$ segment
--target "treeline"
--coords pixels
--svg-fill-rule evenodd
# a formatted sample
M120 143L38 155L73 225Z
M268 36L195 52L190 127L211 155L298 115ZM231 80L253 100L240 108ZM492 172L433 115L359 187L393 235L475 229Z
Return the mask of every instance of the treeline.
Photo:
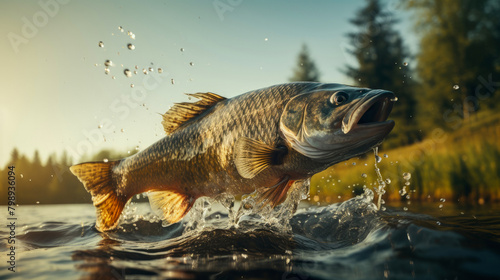
M500 107L500 97L498 93L500 86L500 56L498 52L500 41L500 2L495 0L417 0L400 3L400 9L405 9L413 14L414 29L420 40L418 52L411 54L404 42L404 38L394 27L399 23L394 11L391 11L378 0L367 0L365 4L350 21L357 31L345 34L350 46L349 53L357 60L357 65L346 65L343 69L345 75L352 79L353 84L361 87L380 88L393 91L399 98L389 118L396 120L396 126L384 143L384 147L391 148L409 145L423 140L443 131L451 133L470 123L471 119L480 117L479 112L496 113ZM290 81L319 81L319 72L308 53L307 47L303 45Z
M45 163L42 162L37 150L31 158L14 148L11 154L8 164L0 168L0 175L1 189L0 204L7 204L7 183L8 166L15 166L16 186L16 203L21 205L26 204L49 204L72 203L86 203L91 202L91 198L78 179L70 172L69 168L73 163L65 151L60 157L55 154L50 155ZM119 159L131 154L122 154L112 150L103 150L95 155L82 157L82 161L101 161L104 159ZM132 155L136 152L135 148L130 150Z

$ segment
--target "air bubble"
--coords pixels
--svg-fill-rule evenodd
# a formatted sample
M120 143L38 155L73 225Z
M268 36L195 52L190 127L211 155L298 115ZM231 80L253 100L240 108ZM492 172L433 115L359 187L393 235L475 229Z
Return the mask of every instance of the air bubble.
M109 161L106 157L105 159L104 157L103 162L107 163Z
M410 180L411 178L411 173L407 172L403 173L403 179L406 180Z
M135 45L129 43L127 46L128 49L130 50L134 50L135 49Z
M194 66L194 63L192 62L189 63L190 66Z
M458 84L454 85L453 88L454 90L458 90L460 88Z
M375 159L377 163L380 163L382 159L380 156L376 155L375 154Z
M149 72L154 72L154 68L150 67L148 68Z
M133 83L129 85L131 86L129 87L134 88L135 85Z
M147 69L143 68L142 72L146 75L148 74L148 73Z
M367 178L367 174L366 173L362 173L361 176L363 178Z
M171 79L171 83L172 85L175 84L175 80L173 79Z
M385 180L386 184L391 184L391 179L388 178Z
M406 62L404 62L403 65L403 66L407 67L405 66L408 66L408 63Z
M139 146L136 146L135 149L136 150L138 151L139 150Z
M447 200L445 198L441 198L440 201L440 202L444 202L443 203Z
M104 45L103 41L99 41L98 46L98 47L103 48L104 46Z
M124 132L126 130L122 128L121 131L122 132Z
M132 72L128 69L126 69L125 68L124 73L126 77L131 77L132 76Z
M110 72L109 68L105 68L105 71L104 71L107 76Z
M163 73L163 69L162 68L159 68L157 69L158 73L161 73L159 74Z
M184 48L180 48L180 51L183 52L184 52Z
M100 129L104 126L101 124L99 124L98 127Z
M113 66L113 62L110 60L106 60L104 63L105 66Z
M388 155L386 154L383 155L384 158L388 158Z
M398 97L396 97L390 100L390 101L394 102L398 101Z

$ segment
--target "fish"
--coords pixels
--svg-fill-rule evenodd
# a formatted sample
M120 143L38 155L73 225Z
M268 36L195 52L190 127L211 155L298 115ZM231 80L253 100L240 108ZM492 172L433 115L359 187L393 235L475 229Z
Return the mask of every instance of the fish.
M166 222L175 223L181 220L189 211L199 197L215 198L221 195L241 195L259 192L258 200L264 205L275 207L284 201L293 183L307 178L335 164L363 154L380 144L396 124L388 118L396 99L394 93L386 90L362 88L332 83L297 82L276 85L252 91L230 98L226 98L211 92L186 94L197 101L176 103L161 117L166 136L138 153L115 161L79 163L70 167L71 172L77 176L91 196L96 210L96 228L100 231L108 231L116 228L125 205L136 194L147 193L152 208Z

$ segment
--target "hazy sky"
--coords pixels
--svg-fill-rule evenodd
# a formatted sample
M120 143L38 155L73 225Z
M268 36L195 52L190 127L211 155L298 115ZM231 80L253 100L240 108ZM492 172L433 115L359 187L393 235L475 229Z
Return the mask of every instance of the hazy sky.
M0 164L4 166L14 146L31 157L35 149L39 150L43 160L53 151L60 155L65 148L76 160L85 152L94 153L106 147L126 151L137 146L142 150L164 136L159 113L163 113L175 102L188 100L182 93L204 92L209 91L230 97L255 89L289 81L301 44L306 43L321 73L321 80L327 82L350 83L340 70L354 59L345 51L350 47L344 34L354 30L348 21L365 2L360 0L290 1L221 0L211 1L61 1L51 0L29 1L2 1L0 3L0 24L1 28L0 53L1 100L0 107ZM407 20L403 18L402 25L396 28L404 32L406 41L413 49L415 40ZM109 74L105 74L104 62L109 59L113 62ZM138 73L127 78L123 69L135 70L136 64ZM142 74L143 68L155 70L147 75ZM134 51L127 48L129 42L135 46ZM395 1L386 1L391 10ZM128 35L128 30L135 34L135 40ZM401 20L402 11L395 10ZM105 45L101 48L97 45L101 41ZM157 73L160 66L164 73Z

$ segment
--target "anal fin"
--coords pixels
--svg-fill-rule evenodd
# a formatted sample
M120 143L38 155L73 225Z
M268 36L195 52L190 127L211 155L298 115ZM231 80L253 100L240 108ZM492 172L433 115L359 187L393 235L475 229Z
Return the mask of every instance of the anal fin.
M155 213L171 224L180 221L190 210L194 203L195 199L187 195L176 192L170 191L155 191L153 192L149 192L148 195L151 207Z
M264 206L268 204L273 208L282 203L286 199L288 191L295 181L289 180L289 176L285 176L282 180L275 185L265 190L257 199L257 204Z

